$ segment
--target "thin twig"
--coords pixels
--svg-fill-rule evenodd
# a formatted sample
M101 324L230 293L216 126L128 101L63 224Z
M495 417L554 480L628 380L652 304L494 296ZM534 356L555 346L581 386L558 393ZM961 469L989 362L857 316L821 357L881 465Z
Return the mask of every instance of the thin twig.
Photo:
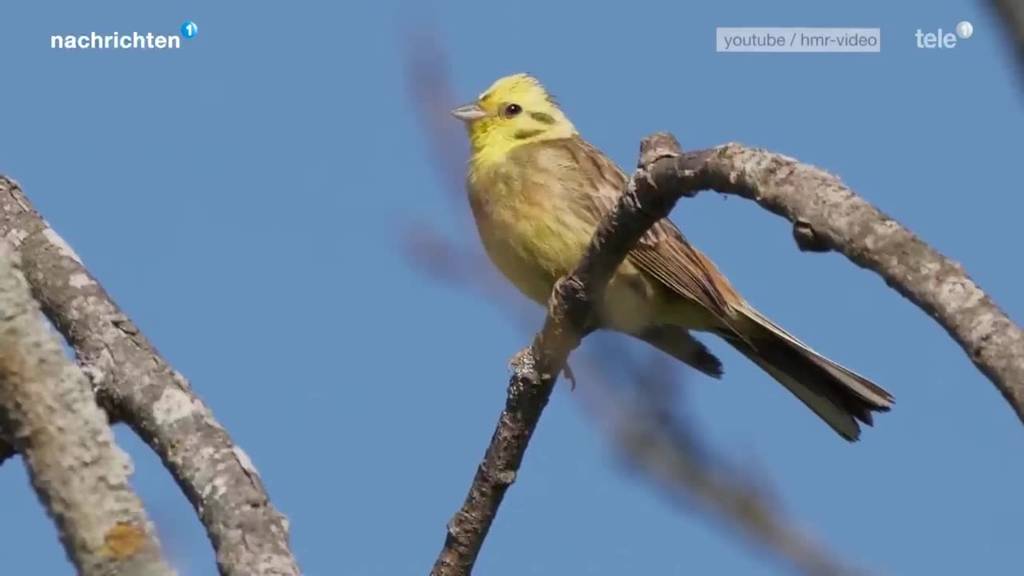
M131 464L127 456L116 445L105 415L95 401L88 380L64 354L59 338L44 321L17 261L6 242L0 242L0 419L9 438L23 456L34 488L46 509L54 519L69 558L83 576L134 575L171 575L175 572L163 561L153 526L129 483Z
M470 573L506 491L515 479L527 446L560 372L565 368L568 355L594 326L592 321L593 303L601 301L604 288L628 252L646 230L670 212L676 198L662 192L653 186L645 171L640 169L613 209L600 224L579 264L571 274L559 280L553 291L544 325L529 347L518 354L508 388L506 406L500 417L483 461L479 466L465 501L449 523L447 537L431 572L435 576L462 576ZM660 157L659 137L645 140L641 147L641 165L646 165Z
M706 445L701 434L690 426L690 415L673 407L677 404L652 391L652 381L680 372L663 363L669 359L653 348L641 360L633 359L618 339L613 342L590 339L591 349L574 354L574 365L581 378L580 398L587 411L606 433L610 443L648 481L657 486L670 501L692 503L686 510L702 512L708 520L721 525L751 544L762 548L803 574L832 576L863 573L789 519L770 491L765 489L766 481L732 465ZM433 231L421 229L409 237L409 256L411 263L427 274L459 288L471 288L513 319L525 322L527 301L513 297L506 284L499 285L483 254L458 248ZM683 387L681 382L663 383L673 390ZM630 396L622 391L623 386L634 391Z
M287 521L272 505L260 478L248 457L214 418L210 410L192 390L187 380L167 363L128 317L120 310L63 239L38 215L17 183L0 176L0 234L18 248L31 289L45 313L73 347L83 370L92 380L101 404L116 418L120 418L156 452L194 506L214 546L220 573L228 576L299 575L299 569L289 547Z
M680 408L676 393L688 389L672 380L671 359L654 350L649 350L638 359L621 352L621 342L590 356L593 364L586 374L585 405L629 465L642 472L642 477L659 488L672 502L695 508L754 545L760 546L802 574L810 576L849 576L865 573L818 541L788 518L764 479L725 460L709 449L685 408ZM616 385L606 380L616 375L629 386Z
M690 474L674 476L670 486L663 482L658 468L641 454L627 454L644 476L667 489L665 494L675 501L685 499L695 502L696 508L753 543L762 546L791 565L809 574L821 567L834 567L833 574L849 572L849 564L792 524L759 487L739 471L722 465L723 461L704 445L700 434L691 430L686 442L673 441L680 424L687 421L686 414L673 414L661 421L643 423L649 426L648 432L670 440L658 443L660 447L675 451L656 457L667 461L682 462L692 470ZM407 35L411 40L407 53L410 100L424 129L454 210L465 210L465 193L463 188L466 139L461 128L451 122L448 111L457 104L450 82L448 60L437 34L420 30ZM417 224L407 243L411 262L429 275L461 287L471 287L509 316L522 323L532 316L525 308L529 303L510 288L479 249L463 249L443 239L443 235ZM621 367L626 357L622 345L598 353L588 353L573 364ZM586 378L582 398L613 395L613 383L603 369ZM623 435L614 430L608 433L613 443L623 449ZM625 384L642 385L632 374L623 374ZM625 425L630 414L621 414L616 421ZM746 514L750 508L762 511L757 515Z

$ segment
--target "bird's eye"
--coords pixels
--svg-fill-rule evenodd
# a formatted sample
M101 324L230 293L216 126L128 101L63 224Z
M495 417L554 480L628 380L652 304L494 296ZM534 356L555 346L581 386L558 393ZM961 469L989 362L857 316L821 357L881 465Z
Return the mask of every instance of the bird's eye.
M522 109L520 105L513 103L507 105L504 109L505 116L510 118L515 116L522 112Z

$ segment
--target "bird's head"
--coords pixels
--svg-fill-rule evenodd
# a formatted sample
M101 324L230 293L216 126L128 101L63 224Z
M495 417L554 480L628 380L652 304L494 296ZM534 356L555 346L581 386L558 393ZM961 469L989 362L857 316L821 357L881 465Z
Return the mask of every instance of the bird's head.
M552 97L536 79L526 74L516 74L500 78L474 102L454 109L451 113L466 124L474 154L483 153L501 155L522 144L543 140L569 137L577 133L575 128L559 108Z

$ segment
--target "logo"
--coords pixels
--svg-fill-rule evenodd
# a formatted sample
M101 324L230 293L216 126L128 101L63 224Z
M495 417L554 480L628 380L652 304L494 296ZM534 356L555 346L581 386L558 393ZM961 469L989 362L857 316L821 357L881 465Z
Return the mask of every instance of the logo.
M945 32L940 28L933 32L923 32L920 28L916 30L915 34L916 44L917 48L932 49L950 49L955 48L960 40L965 40L973 36L974 28L971 22L965 20L956 24L954 28L955 32Z
M180 29L181 36L187 39L192 39L197 35L198 31L198 26L194 21L188 20L183 23Z

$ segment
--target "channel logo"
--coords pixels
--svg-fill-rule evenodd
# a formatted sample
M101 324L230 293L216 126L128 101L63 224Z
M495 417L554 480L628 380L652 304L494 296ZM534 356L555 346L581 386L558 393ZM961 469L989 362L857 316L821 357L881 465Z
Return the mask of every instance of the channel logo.
M960 41L969 39L973 36L974 28L971 22L965 20L956 24L954 28L954 32L945 32L941 27L932 32L925 32L919 28L915 32L916 47L923 49L951 49L956 47Z
M186 39L191 39L195 37L198 32L198 26L194 21L188 20L181 25L180 32L182 37Z

